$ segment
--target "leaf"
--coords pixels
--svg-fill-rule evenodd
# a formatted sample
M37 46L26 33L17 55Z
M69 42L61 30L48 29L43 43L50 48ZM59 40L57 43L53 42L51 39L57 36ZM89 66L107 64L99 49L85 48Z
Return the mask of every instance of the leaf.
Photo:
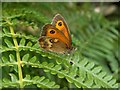
M57 64L61 64L62 62L62 60L57 59L56 62Z
M31 79L30 75L25 75L27 76L23 79L26 80L30 80Z
M31 47L35 48L39 48L40 46L39 47L38 43L35 44Z
M29 41L26 46L30 46L31 48L32 45L33 44Z
M14 55L10 54L10 56L9 54L10 62L15 62L15 59Z
M61 65L57 65L53 68L56 70L60 70L61 69Z
M100 65L99 67L95 67L92 71L92 72L97 73L99 73L101 71L102 67Z
M36 84L36 81L38 82L40 82L44 80L46 78L44 76L40 77L39 76L35 76L32 80L34 80L35 82L32 83L35 84Z
M2 29L5 34L9 33L9 31L5 28Z
M64 78L65 76L63 75L68 73L68 71L66 70L61 70L61 73L58 73L58 77L60 78Z
M36 81L39 80L39 76L35 76L32 80Z
M83 60L79 63L79 65L84 66L89 62L85 59Z
M42 81L46 78L43 76L39 78L39 81Z
M12 74L9 74L11 77L12 82L17 82L18 78L15 76L17 75L15 75L11 73Z
M46 79L42 81L43 84L47 84L49 81L49 79Z
M79 88L83 87L79 84L80 83L75 82L75 85Z
M103 78L105 79L103 80L108 81L112 79L112 76L107 76Z
M88 69L92 69L93 68L95 64L93 62L89 62L91 63L87 64L86 68Z
M52 68L54 65L53 63L49 63L47 66ZM45 72L49 72L51 70L45 69L44 70Z
M26 61L27 62L29 58L29 54L25 54L22 58L22 61Z
M81 68L79 68L79 74L80 78L79 76L80 80L80 81L84 81L84 80L86 76L86 72Z
M50 68L54 67L54 64L53 63L48 63L48 67L52 67Z
M10 83L10 80L7 78L3 78L3 82L7 82Z
M37 58L35 57L37 56L33 56L29 61L30 62L35 63Z
M75 77L77 74L77 72L78 70L76 66L72 66L70 70L69 74L71 77Z
M20 41L19 45L22 46L26 45L25 44L25 40L26 42L25 38L22 38Z
M48 63L47 62L43 62L42 64L43 66L47 66Z
M60 86L59 85L55 85L55 86L52 87L54 88L60 88Z
M103 78L106 74L106 72L102 72L98 74L99 79L100 78Z
M54 75L58 73L55 71L51 71L51 75L52 74Z
M2 62L4 63L8 63L9 62L7 58L4 56L2 56Z
M9 48L14 47L12 43L10 43L12 42L7 39L4 39L5 42Z
M67 81L70 83L74 82L72 81L74 80L70 77L66 77Z
M116 79L113 79L107 83L111 84L109 85L112 85L116 83Z
M49 83L49 87L50 85L51 87L55 85L55 81L54 83L53 81Z
M31 85L33 83L31 82L27 82L30 81L31 78L30 75L26 75L26 76L23 80L23 85L24 87L28 85Z

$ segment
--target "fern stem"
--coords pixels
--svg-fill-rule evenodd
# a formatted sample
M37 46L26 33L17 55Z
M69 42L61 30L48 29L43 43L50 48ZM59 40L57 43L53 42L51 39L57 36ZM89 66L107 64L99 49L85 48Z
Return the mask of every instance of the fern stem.
M18 49L19 47L18 48L18 43L16 39L13 27L11 25L13 24L11 23L8 21L7 21L10 26L9 29L10 27L10 31L12 35L14 44L16 49L16 55L18 64L18 68L19 80L21 90L23 87L23 79L22 72L21 63L20 54Z

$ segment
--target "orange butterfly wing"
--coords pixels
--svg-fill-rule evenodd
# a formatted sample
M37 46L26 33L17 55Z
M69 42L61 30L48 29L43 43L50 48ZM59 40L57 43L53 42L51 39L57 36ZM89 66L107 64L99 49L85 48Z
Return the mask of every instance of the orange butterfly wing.
M63 54L71 51L72 49L71 37L70 34L67 24L64 19L60 14L58 14L53 18L52 23L53 24L48 24L44 25L42 30L43 30L41 33L41 35L39 39L39 42L40 46L46 50L52 51L55 52L61 53Z
M70 33L66 22L63 17L59 14L58 14L56 15L55 16L52 21L52 25L62 32L64 34L68 41L68 48L71 48L71 43L72 45Z
M43 31L41 35L42 36L48 36L54 38L60 39L61 41L67 45L68 47L69 45L68 46L69 43L69 42L62 32L60 31L51 24L47 24L43 26Z

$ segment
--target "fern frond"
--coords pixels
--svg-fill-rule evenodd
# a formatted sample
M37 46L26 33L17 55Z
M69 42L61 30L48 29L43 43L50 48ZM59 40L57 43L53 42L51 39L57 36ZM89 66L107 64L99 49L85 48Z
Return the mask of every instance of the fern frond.
M5 87L3 88L10 87L19 87L19 82L17 76L11 73L9 74L11 79L10 80L7 78L3 78L2 85L3 86Z
M47 72L50 71L52 75L57 74L59 78L67 78L65 79L69 81L67 82L73 83L78 87L82 87L87 88L99 86L100 87L111 88L115 88L116 86L115 82L113 78L112 80L112 77L108 77L106 76L108 75L103 72L101 67L97 66L96 67L94 63L87 62L89 61L85 59L85 60L80 61L79 53L78 56L76 53L75 57L76 56L74 60L73 58L73 65L70 69L64 70L62 68L60 64L58 65L54 65L53 63L48 64L47 62L43 62L41 65L37 60L36 62L36 58L35 56L33 57L29 60L29 54L27 54L23 56L22 61L23 65L31 65L33 67L42 68L46 69L43 71ZM29 40L29 42L26 45L27 46L24 46L25 44L25 37L21 39L19 45L20 45L18 51L19 49L22 50L30 50L35 51L35 52L40 54L45 57L45 56L51 59L54 58L52 59L56 58L56 60L61 60L61 62L65 63L66 66L66 61L68 65L70 61L68 57L66 57L58 55L54 53L48 52L43 52L42 50L38 49L38 44L36 48ZM6 40L5 43L8 44L8 48L12 47L14 46L10 44L10 41L8 41L5 39ZM13 57L10 53L10 59L13 58ZM113 83L110 82L114 81ZM104 74L103 75L103 76L100 75ZM29 37L28 39L30 39ZM34 48L32 47L34 46ZM64 59L62 58L64 57ZM4 65L3 63L2 65ZM92 84L89 84L90 83Z
M31 7L21 8L22 5L16 7L12 6L16 9L9 9L9 5L4 11L3 9L3 14L2 23L0 26L2 25L2 35L0 36L3 40L2 41L2 46L0 46L1 51L2 55L2 59L0 62L0 67L4 70L3 77L0 81L2 85L0 83L0 88L15 87L23 88L27 86L35 86L41 88L58 88L65 87L69 84L74 87L81 88L118 88L118 84L116 80L116 76L112 76L109 72L110 72L110 68L114 71L119 72L118 68L117 70L119 60L115 59L119 57L117 50L118 46L116 47L118 39L119 34L117 30L112 24L107 22L110 22L98 14L92 13L90 14L89 12L80 14L80 13L73 9L70 9L72 12L67 11L65 2L62 7L58 2L55 6L51 4L52 7L48 7L49 4L36 4L41 8L46 7L44 8L52 13L58 11L63 12L65 17L68 18L68 22L71 30L74 35L72 40L73 44L77 47L77 50L69 55L63 55L55 53L48 51L47 52L39 47L38 36L27 35L26 33L18 33L23 29L17 27L19 26L32 27L33 33L35 30L34 28L42 27L43 23L50 22L49 18L42 8L39 12ZM103 65L102 68L99 64ZM63 84L64 80L66 85ZM107 65L109 64L109 69ZM53 9L56 8L56 10Z
M85 88L95 87L93 88L100 86L98 87L111 88L117 88L118 86L115 79L114 80L112 76L108 76L105 72L103 72L101 67L99 66L94 66L96 65L92 62L87 62L89 61L85 59L81 61L78 61L78 63L75 62L73 66L68 70L67 69L63 70L60 64L59 65L55 65L52 63L43 62L41 65L39 62L32 61L34 62L29 61L31 62L30 63L23 60L23 63L30 65L32 65L32 67L37 67L46 69L43 71L48 72L50 71L53 75L57 74L59 78L65 78L69 81L67 82L73 83L78 87L85 87L83 88L87 87ZM23 56L28 58L28 55ZM78 74L79 76L76 75Z
M115 46L113 45L118 45L115 43L119 43L117 41L119 34L118 30L114 24L114 22L111 22L107 20L102 16L93 12L92 13L88 11L89 12L81 13L72 13L74 12L69 13L68 21L70 22L70 29L74 34L73 41L80 51L81 54L86 57L89 58L95 62L101 64L102 67L103 65L103 69L104 69L110 73L116 71L117 68L118 70L118 62L117 57L114 56ZM73 22L77 22L78 23L73 23ZM69 20L69 18L73 18ZM77 39L79 40L76 40Z
M31 79L30 75L25 75L27 76L23 79L24 85L24 86L36 84L34 85L37 85L37 87L42 88L40 87L45 88L59 88L59 85L56 85L54 81L49 81L51 80L47 79L43 76L42 77L36 76L32 78Z
M43 68L45 72L52 72L50 73L54 75L57 74L59 78L65 78L69 81L67 82L73 83L78 87L83 87L85 88L96 87L100 86L98 87L114 88L117 88L116 84L117 85L116 83L115 85L115 81L114 78L113 80L111 76L107 76L107 74L101 70L101 67L95 67L95 65L92 61L91 63L86 60L79 61L78 59L80 58L77 59L79 63L76 62L76 59L73 66L68 70L64 69L66 70L62 69L61 65L55 65L52 63L43 62L41 65L37 60L36 62L36 58L34 55L30 60L29 58L29 54L27 54L23 56L22 61L23 65L31 65L32 67L39 68ZM113 81L114 81L114 83L110 83ZM91 84L91 85L89 84L90 82ZM78 74L79 76L76 75ZM11 54L10 56L12 56ZM85 83L84 81L85 79ZM13 64L14 66L14 63Z
M47 79L43 76L42 77L36 76L32 78L32 77L29 76L31 75L26 75L25 79L24 77L23 80L23 85L24 87L30 85L34 85L32 84L37 85L35 86L42 88L40 87L45 88L59 88L59 85L56 85L54 81L49 81L51 80ZM9 74L11 78L10 80L6 78L3 78L3 80L2 85L3 83L4 88L11 87L19 87L19 81L16 75L12 74Z

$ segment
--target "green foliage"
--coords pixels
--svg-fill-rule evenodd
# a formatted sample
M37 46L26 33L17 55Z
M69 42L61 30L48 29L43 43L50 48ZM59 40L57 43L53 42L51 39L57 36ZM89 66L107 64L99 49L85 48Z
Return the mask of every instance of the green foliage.
M119 49L117 43L120 39L118 38L119 34L116 28L116 24L105 19L102 15L94 13L86 12L82 14L78 12L77 7L72 8L68 5L66 3L62 3L62 7L60 3L38 3L40 4L30 3L34 5L30 5L27 3L3 3L3 17L1 22L2 30L2 46L0 46L2 57L0 63L1 68L2 66L2 77L0 80L1 83L0 88L16 87L23 88L66 88L64 87L71 88L118 88L118 83L119 79L118 79L116 74L120 71L118 68L119 56L117 50ZM41 28L44 23L49 23L52 18L54 13L61 13L64 17L68 18L68 22L71 31L73 35L72 39L73 45L78 49L69 55L63 55L47 51L47 52L40 48L38 40L40 32L39 31L39 25ZM48 10L51 18L50 20L48 15ZM48 6L51 5L51 7Z

